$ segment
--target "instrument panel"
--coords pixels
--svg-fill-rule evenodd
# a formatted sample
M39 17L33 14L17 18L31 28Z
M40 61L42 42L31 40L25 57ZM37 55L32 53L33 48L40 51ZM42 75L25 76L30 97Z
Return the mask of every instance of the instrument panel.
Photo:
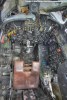
M9 23L5 26L4 33L8 35L6 36L13 42L17 41L20 42L23 40L24 41L28 39L28 40L33 41L33 39L35 36L35 32L34 31L36 30L34 30L36 26L36 22L29 20L25 20L27 21L17 21Z

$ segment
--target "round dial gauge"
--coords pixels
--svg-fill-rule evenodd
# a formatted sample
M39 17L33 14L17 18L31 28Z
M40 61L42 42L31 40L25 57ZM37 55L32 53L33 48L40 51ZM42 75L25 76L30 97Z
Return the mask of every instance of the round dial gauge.
M38 12L39 8L39 3L31 3L30 8L31 12Z

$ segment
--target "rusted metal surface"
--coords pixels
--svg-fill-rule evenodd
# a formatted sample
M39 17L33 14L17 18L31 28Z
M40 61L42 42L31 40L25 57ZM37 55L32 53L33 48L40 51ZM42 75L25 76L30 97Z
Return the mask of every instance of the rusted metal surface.
M14 79L13 79L13 87L14 87L14 89L28 89L28 88L37 88L39 83L39 71L40 69L39 69L39 62L34 62L32 63L31 70L29 66L27 67L27 71L23 61L15 61L15 63L14 63ZM29 67L29 69L28 68ZM25 67L25 68L24 68ZM29 69L30 69L30 70Z

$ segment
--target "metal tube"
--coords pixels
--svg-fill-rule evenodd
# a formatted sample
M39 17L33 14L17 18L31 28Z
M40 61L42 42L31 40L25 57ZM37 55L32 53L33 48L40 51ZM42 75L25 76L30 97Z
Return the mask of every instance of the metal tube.
M27 14L18 14L5 19L3 22L3 24L6 24L13 21L24 20L31 19L35 21L36 18L34 14L30 13L32 14L25 15Z

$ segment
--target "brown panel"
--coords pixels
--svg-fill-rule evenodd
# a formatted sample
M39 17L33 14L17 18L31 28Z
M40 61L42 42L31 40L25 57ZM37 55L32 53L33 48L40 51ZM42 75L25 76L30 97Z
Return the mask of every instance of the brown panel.
M24 68L24 62L22 61L15 61L14 66L14 78L13 85L14 89L24 89L33 88L37 88L39 83L39 66L37 62L36 64L38 68L38 70L33 70L34 65L35 65L33 61L32 65L33 64L32 70L30 71L25 71Z

